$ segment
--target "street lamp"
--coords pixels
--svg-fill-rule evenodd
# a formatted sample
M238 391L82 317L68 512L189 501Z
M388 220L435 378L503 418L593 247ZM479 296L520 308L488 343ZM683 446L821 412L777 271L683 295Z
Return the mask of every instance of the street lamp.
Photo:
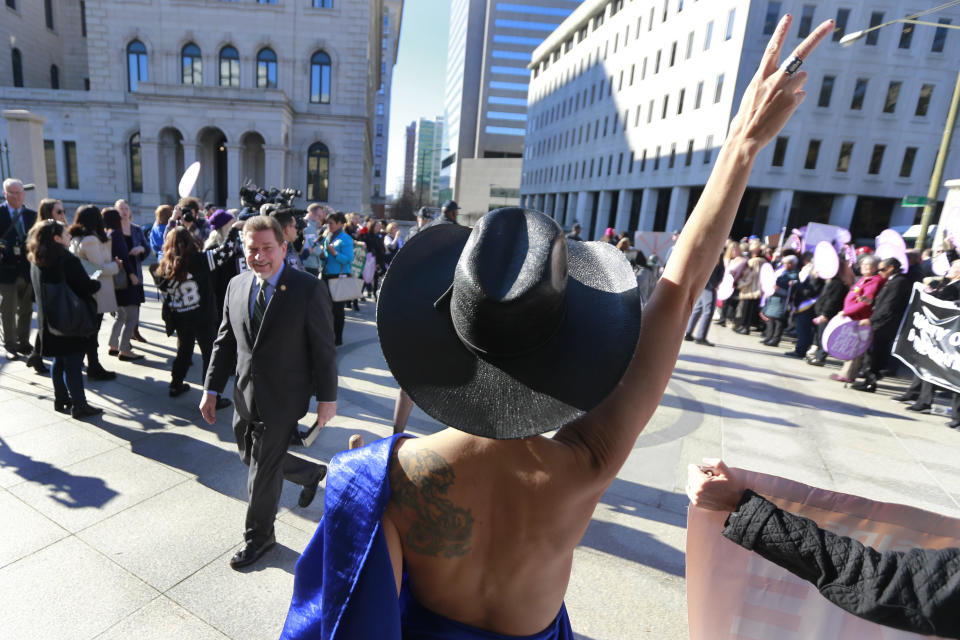
M960 103L960 73L959 71L950 106L928 191L926 202L924 206L920 224L920 230L914 248L922 251L926 242L928 228L930 224L939 192L947 157ZM953 0L944 4L929 10L911 15L848 34L841 38L840 42L841 46L849 46L869 33L895 23L903 23L930 26L941 28L960 29L960 25L953 25L923 21L915 19L930 13L960 4L960 0Z

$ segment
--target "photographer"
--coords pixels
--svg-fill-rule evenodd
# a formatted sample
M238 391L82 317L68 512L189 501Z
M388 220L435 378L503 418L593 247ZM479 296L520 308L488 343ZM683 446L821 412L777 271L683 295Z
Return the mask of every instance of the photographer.
M206 219L200 216L200 201L193 197L185 197L180 200L174 210L167 228L167 234L171 228L177 224L181 224L189 230L199 244L203 245L210 234L210 226Z
M336 212L327 216L327 234L324 238L321 253L325 261L322 279L327 280L350 274L354 251L354 241L344 229L346 218L342 212ZM335 345L339 346L343 344L343 332L345 321L345 302L333 302L333 314L335 338Z

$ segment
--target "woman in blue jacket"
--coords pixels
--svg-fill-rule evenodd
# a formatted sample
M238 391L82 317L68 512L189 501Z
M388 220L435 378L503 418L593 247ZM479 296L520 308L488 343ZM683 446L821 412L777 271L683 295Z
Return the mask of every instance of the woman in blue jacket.
M327 280L350 274L354 251L354 242L352 237L342 229L346 223L346 216L341 212L336 212L327 216L327 235L324 239L322 247L322 255L324 261L323 279ZM344 344L342 338L345 321L345 302L335 302L333 304L335 342L337 346Z

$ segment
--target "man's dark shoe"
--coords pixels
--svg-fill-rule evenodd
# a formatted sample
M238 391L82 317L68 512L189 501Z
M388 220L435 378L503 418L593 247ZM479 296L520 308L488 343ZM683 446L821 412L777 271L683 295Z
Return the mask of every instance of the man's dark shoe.
M327 471L326 465L321 465L321 468L316 477L309 485L304 486L300 494L298 502L298 507L305 508L309 506L313 500L317 492L319 484L325 476Z
M785 356L800 359L804 358L803 354L798 353L794 350L789 350L791 351L786 351L784 354Z
M915 402L918 398L919 395L907 392L897 396L891 398L895 401L904 403L909 402Z
M739 326L739 327L734 328L734 332L743 335L749 335L749 330L743 326Z
M232 402L228 399L222 397L218 395L216 401L215 408L218 410L224 409L231 406Z
M185 393L190 390L190 385L182 381L178 383L171 383L169 390L169 397L177 397Z
M876 379L857 381L851 384L851 388L855 390L869 392L875 392L877 388Z
M33 368L37 373L42 375L49 374L49 368L45 366L42 356L38 352L29 356L26 362L27 366Z
M684 337L684 340L687 341L693 341L694 339L693 335L689 333L686 333Z
M103 409L93 407L89 405L83 406L73 406L71 409L71 416L75 419L83 419L99 415L103 413Z
M907 407L907 410L920 413L927 414L931 413L931 406L932 405L928 404L915 403Z
M954 420L953 420L948 423L947 424L948 427L956 430L960 430L960 421Z
M107 370L100 366L95 367L88 367L87 374L88 379L93 380L106 381L116 379L116 373Z
M55 400L54 407L55 411L60 413L67 414L71 412L72 405L72 401L68 399L64 401L59 401Z
M822 360L815 357L808 357L806 360L807 364L820 367L825 366L825 360Z
M275 535L271 534L269 538L261 544L257 544L253 542L249 542L233 556L229 562L232 569L239 569L250 565L255 562L276 543Z
M699 338L694 340L695 344L712 347L716 345L715 344L710 342L704 338Z

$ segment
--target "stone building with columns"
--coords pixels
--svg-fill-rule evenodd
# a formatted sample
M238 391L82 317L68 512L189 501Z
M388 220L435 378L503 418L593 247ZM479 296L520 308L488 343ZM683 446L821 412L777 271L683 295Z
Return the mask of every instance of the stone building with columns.
M390 80L395 60L403 0L234 0L87 0L81 3L52 0L46 3L18 1L1 8L0 37L13 46L0 50L0 100L6 109L24 109L45 119L43 133L49 195L70 204L128 199L146 218L157 204L175 202L180 173L196 159L203 166L194 194L202 200L230 207L239 206L238 188L247 180L265 186L301 188L307 201L323 201L338 209L367 212L382 202ZM0 120L0 138L5 137L4 122Z
M772 234L816 221L850 228L855 238L872 238L886 227L912 224L922 210L900 206L903 196L926 194L957 75L960 34L944 28L893 24L843 49L839 43L841 35L908 15L916 6L903 1L878 2L875 7L842 0L808 1L727 0L707 2L672 0L586 0L533 52L521 193L525 205L545 211L566 226L580 221L588 238L600 238L604 229L669 231L682 226L699 198L732 118L780 16L789 12L795 17L786 42L787 51L823 19L834 18L839 28L803 67L808 74L806 100L775 141L759 155L732 232L734 236ZM954 134L954 152L948 159L945 175L960 175L960 154ZM960 9L953 8L928 16L924 20L960 22Z

